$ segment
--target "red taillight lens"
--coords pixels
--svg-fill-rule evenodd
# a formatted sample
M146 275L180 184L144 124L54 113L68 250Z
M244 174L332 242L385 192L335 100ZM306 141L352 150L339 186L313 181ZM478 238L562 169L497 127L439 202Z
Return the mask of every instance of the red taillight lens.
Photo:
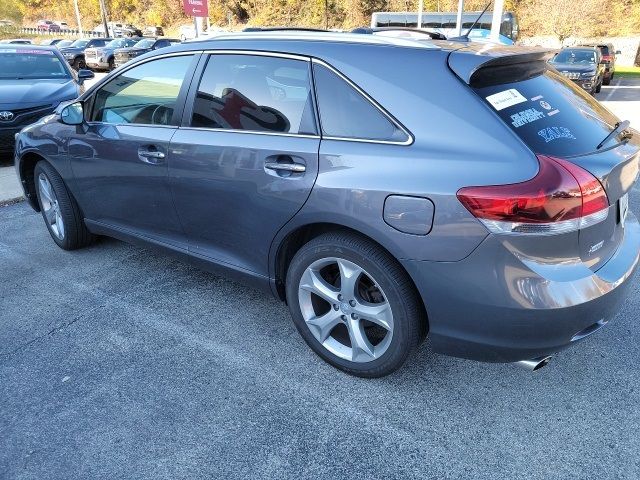
M458 191L457 196L463 205L492 231L498 233L522 233L555 234L576 230L598 222L606 218L608 211L608 200L605 192L598 179L585 170L568 161L538 154L540 168L538 174L529 181L516 184L475 187L464 187Z

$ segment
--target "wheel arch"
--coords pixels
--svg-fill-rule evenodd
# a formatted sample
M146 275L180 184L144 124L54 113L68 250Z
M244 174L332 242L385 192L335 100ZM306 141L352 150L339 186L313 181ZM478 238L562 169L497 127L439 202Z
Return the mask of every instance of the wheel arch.
M26 151L20 158L19 173L21 182L24 188L26 198L31 207L39 213L40 209L37 198L34 174L36 164L42 160L47 161L47 159L41 155L33 151Z

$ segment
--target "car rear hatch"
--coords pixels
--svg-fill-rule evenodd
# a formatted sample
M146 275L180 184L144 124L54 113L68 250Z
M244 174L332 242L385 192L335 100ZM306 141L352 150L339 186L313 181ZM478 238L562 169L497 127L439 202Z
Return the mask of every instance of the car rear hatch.
M630 129L625 129L602 143L621 121L591 96L585 93L547 64L552 52L536 49L493 47L470 45L452 52L449 56L449 66L461 80L468 84L490 109L495 112L538 157L542 167L544 162L560 165L563 172L569 171L583 187L588 184L590 175L596 178L604 190L608 207L603 203L592 221L578 224L577 248L581 259L594 272L614 254L624 235L624 220L628 210L629 193L638 177L640 157L640 139L638 133ZM582 198L587 194L582 187ZM601 187L592 182L591 186Z

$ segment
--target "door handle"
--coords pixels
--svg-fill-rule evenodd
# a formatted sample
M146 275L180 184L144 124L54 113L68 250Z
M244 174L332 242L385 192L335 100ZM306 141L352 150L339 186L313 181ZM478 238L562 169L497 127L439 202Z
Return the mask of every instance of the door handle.
M269 162L265 162L265 168L272 170L279 171L283 171L295 173L302 173L306 171L306 166L302 164L298 163L291 163Z
M165 154L161 152L157 151L142 151L138 153L142 156L148 158L159 159L163 159L165 158Z
M166 156L163 152L159 151L154 147L150 147L147 149L139 149L138 152L139 159L143 162L156 165L162 163Z

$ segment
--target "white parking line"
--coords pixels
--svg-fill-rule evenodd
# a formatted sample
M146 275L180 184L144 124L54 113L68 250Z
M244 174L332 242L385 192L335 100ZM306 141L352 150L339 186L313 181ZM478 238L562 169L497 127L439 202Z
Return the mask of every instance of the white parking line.
M616 90L620 82L620 77L619 77L614 80L615 84L610 88L610 90L607 95L604 99L603 101L608 101L613 94Z

